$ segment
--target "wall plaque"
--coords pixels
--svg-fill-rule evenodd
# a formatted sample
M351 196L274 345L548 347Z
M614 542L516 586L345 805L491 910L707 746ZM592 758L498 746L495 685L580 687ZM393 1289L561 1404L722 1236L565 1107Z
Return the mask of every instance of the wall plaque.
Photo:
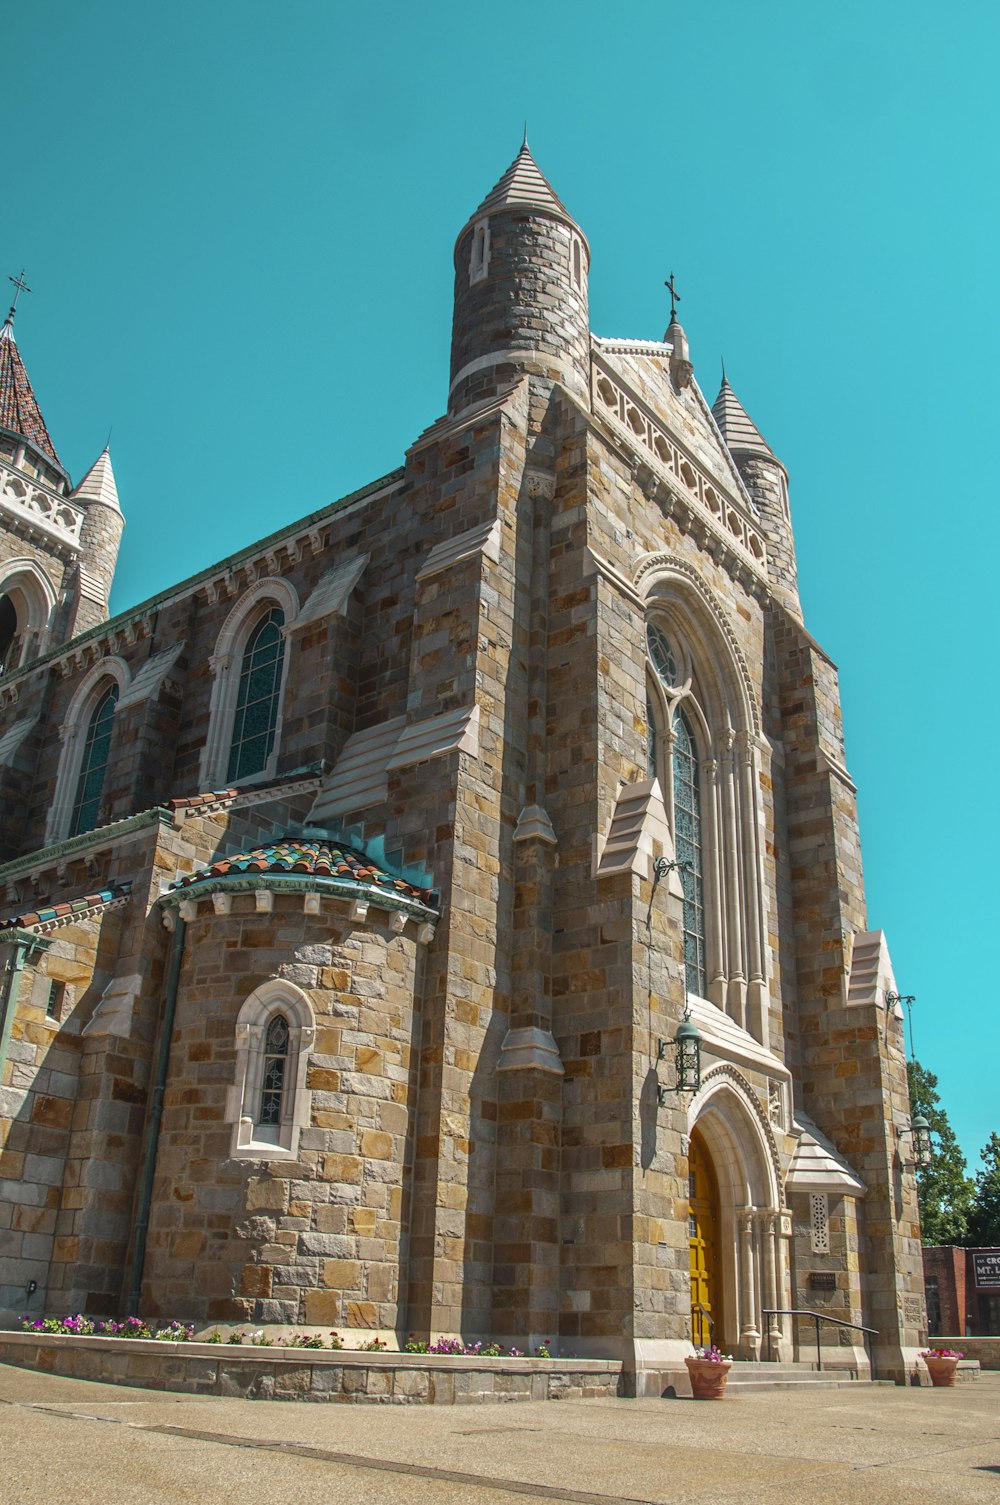
M1000 1289L1000 1249L974 1251L972 1255L975 1274L975 1283L978 1288L989 1289Z
M813 1290L836 1290L836 1273L832 1271L814 1271L809 1273L809 1288Z

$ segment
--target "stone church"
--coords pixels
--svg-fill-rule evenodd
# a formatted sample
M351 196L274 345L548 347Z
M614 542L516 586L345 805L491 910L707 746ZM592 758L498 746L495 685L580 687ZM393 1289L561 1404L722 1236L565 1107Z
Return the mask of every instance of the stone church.
M448 405L385 476L110 619L107 607L124 520L107 448L75 487L58 457L7 317L0 346L0 1315L136 1312L192 1321L335 1327L350 1338L456 1335L623 1360L629 1388L645 1394L700 1341L749 1357L810 1358L814 1325L789 1310L822 1311L826 1358L864 1369L867 1326L879 1375L904 1377L926 1332L901 1015L886 940L866 914L856 802L844 748L836 666L802 623L786 470L725 379L711 407L700 390L676 311L662 339L597 337L588 327L589 242L525 146L458 233Z

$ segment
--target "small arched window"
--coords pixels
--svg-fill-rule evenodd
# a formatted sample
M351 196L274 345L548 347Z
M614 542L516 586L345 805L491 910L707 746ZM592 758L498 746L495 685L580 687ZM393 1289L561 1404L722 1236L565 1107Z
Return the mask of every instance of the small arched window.
M280 1013L273 1016L267 1027L264 1044L261 1093L257 1122L263 1128L276 1127L281 1124L286 1085L290 1036L288 1020Z
M226 779L235 781L263 771L267 766L275 739L284 657L284 612L278 607L272 607L251 632L243 654Z
M686 715L681 710L674 719L673 764L673 796L675 849L684 893L683 925L686 989L704 998L706 987L703 848L699 774L696 744Z
M111 743L114 716L119 696L118 684L111 684L96 702L87 726L82 757L72 809L69 832L71 837L93 830L98 821Z

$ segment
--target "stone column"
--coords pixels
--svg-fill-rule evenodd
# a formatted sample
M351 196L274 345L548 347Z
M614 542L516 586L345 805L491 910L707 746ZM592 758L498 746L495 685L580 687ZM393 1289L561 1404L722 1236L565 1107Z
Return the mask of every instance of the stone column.
M746 1357L753 1359L758 1357L760 1345L760 1331L756 1321L756 1306L754 1272L755 1249L754 1244L754 1209L749 1207L738 1210L741 1302L742 1308L740 1341Z

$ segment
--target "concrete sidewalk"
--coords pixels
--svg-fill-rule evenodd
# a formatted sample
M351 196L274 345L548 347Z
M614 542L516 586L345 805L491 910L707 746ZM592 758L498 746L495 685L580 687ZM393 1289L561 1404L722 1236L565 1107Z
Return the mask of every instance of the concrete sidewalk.
M857 1505L912 1505L915 1496L931 1493L936 1503L1000 1501L1000 1372L950 1390L884 1388L746 1395L716 1403L656 1400L561 1402L459 1407L389 1407L267 1402L169 1395L46 1376L0 1365L0 1503L8 1505L143 1505L153 1501L181 1505L300 1505L307 1496L324 1505L433 1502L437 1505L510 1505L526 1497L578 1505L675 1502L691 1505L782 1500L783 1505Z

